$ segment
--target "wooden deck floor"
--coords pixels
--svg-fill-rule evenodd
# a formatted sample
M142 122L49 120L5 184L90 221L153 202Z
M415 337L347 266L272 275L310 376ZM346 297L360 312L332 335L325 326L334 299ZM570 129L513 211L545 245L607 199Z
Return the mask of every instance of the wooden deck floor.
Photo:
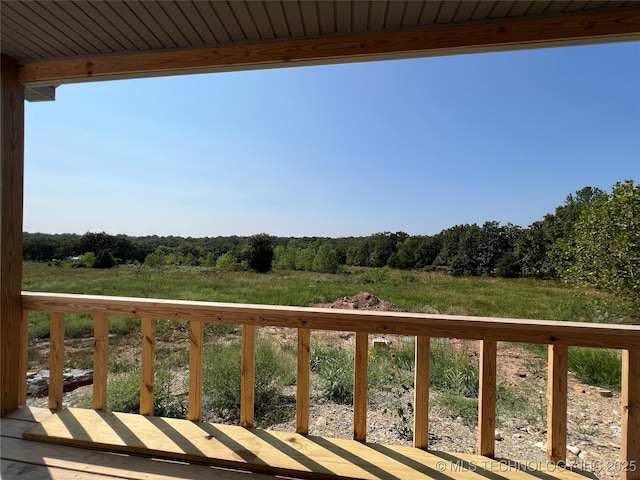
M106 413L80 409L67 409L55 414L45 409L22 408L2 420L2 479L56 479L80 478L185 479L218 478L228 480L273 480L273 474L295 478L346 478L366 480L396 480L415 479L512 480L553 479L576 480L595 477L552 467L513 462L501 463L477 455L428 452L407 447L396 447L262 430L119 413ZM215 468L202 463L216 464Z

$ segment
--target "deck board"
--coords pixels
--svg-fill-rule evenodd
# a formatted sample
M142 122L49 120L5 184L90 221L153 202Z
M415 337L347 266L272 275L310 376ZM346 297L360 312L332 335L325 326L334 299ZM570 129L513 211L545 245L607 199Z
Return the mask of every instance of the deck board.
M0 450L1 480L65 480L69 479L108 480L122 479L143 480L208 480L212 478L223 480L274 480L274 476L218 468L213 466L162 460L139 456L104 452L47 443L35 443L21 438L24 431L32 427L37 421L41 421L53 415L49 409L22 407L0 419L1 446Z
M419 479L506 480L561 479L566 480L590 478L580 474L555 468L545 471L545 465L539 465L537 470L518 468L515 463L510 463L511 467L478 455L429 452L409 447L387 446L360 443L352 440L332 439L241 427L119 413L108 413L82 409L66 409L32 426L23 436L31 440L132 454L159 456L185 461L205 463L266 473L311 478L350 478L364 480L390 480Z

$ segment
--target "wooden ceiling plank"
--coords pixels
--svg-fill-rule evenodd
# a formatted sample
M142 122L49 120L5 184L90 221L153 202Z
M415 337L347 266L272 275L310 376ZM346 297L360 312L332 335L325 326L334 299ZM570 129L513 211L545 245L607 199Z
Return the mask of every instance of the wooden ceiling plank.
M316 36L320 35L320 31L318 15L315 3L311 2L300 2L300 7L304 29L306 36Z
M181 48L193 46L190 42L186 35L176 23L177 19L167 12L167 8L173 1L154 1L142 1L148 11L161 26L166 35L170 37L177 47Z
M106 19L110 22L113 27L119 31L124 38L120 42L132 50L145 50L153 48L150 44L145 41L139 34L137 30L133 28L117 13L113 9L117 2L109 2L96 1L92 2L84 2L77 5L82 8L86 5L90 5ZM124 43L122 43L127 41L128 45Z
M477 7L480 2L466 0L461 2L460 6L453 19L452 18L452 22L456 23L463 22L468 22L472 17Z
M442 5L435 23L440 24L447 24L452 22L462 2L460 1L445 1Z
M515 17L519 17L523 15L528 11L534 1L518 1L514 3L513 8L509 11L508 15L510 18Z
M88 19L88 24L86 15L73 4L65 0L58 2L28 3L32 9L43 9L41 14L51 19L58 29L64 32L68 36L80 36L91 48L87 51L94 54L101 53L112 53L119 50L117 42L106 43L103 38L99 37L96 31L101 29L92 19ZM83 20L76 19L76 15L82 19ZM90 27L87 25L94 24Z
M197 46L205 45L207 44L192 24L191 19L184 14L181 6L183 3L188 6L189 2L162 1L160 4L168 18L170 18L172 23L191 46Z
M380 0L371 3L369 12L368 29L371 31L380 31L384 29L388 0Z
M544 13L552 3L551 1L540 1L536 0L531 4L529 9L526 13L528 14L526 15L536 15Z
M48 21L40 15L30 10L26 4L15 2L6 2L1 5L4 11L13 9L18 15L11 15L19 22L19 26L29 33L40 42L44 42L59 53L55 56L78 55L90 53L80 45L72 38L67 36ZM58 39L60 35L67 37L71 42L64 42ZM33 29L34 26L40 30L37 34ZM20 35L24 35L23 31ZM42 37L46 34L46 38Z
M493 9L496 2L494 1L481 1L477 3L477 7L473 13L471 21L484 21L488 19Z
M177 4L186 18L188 18L192 27L196 32L198 36L203 42L206 45L212 46L218 44L218 41L200 12L196 7L192 1L182 1Z
M170 35L169 36L160 24L148 10L142 2L121 2L131 10L143 25L148 26L149 30L161 45L161 48L177 48L178 46Z
M581 1L571 1L570 3L565 10L565 11L572 12L578 12L583 10L590 3L588 0L585 0Z
M396 29L400 28L402 24L403 19L407 6L409 2L405 1L391 1L388 5L385 21L385 28Z
M228 2L216 2L210 4L216 13L222 24L224 25L227 32L230 37L232 42L245 41L246 37L235 16L228 4Z
M95 10L91 14L87 14L82 8L84 2L73 2L66 0L61 0L56 2L57 6L67 11L72 18L82 25L111 50L117 52L131 47L121 42L119 33L115 28L111 29L96 19ZM109 19L105 19L108 25L110 25ZM87 7L92 2L86 2ZM131 43L127 41L127 43L134 47Z
M256 25L244 1L232 1L228 3L244 34L248 41L253 41L261 39L261 38Z
M516 2L512 1L510 2L502 1L498 1L494 6L490 14L490 18L495 19L502 18L506 17Z
M228 32L209 2L195 1L194 5L206 23L213 36L214 36L217 44L227 44L233 42Z
M75 6L80 10L96 24L100 26L105 36L102 37L108 36L114 39L120 47L115 46L116 51L124 49L130 51L141 51L140 44L136 44L129 40L129 38L121 32L114 22L118 17L109 12L105 16L101 11L97 9L98 4L102 7L106 6L100 2L78 2ZM143 47L142 50L147 49Z
M62 56L62 54L51 48L47 49L43 43L45 42L39 42L38 39L32 36L26 37L23 30L16 30L13 25L5 24L4 19L0 25L0 29L2 33L2 52L16 59L25 54L22 51L22 55L18 46L23 46L32 56L32 58L47 58L53 56ZM5 47L11 44L13 44L18 53L9 53L9 51L5 51Z
M418 22L419 25L431 25L435 23L435 20L441 7L442 1L434 2L436 1L426 1L423 9L422 13Z
M282 38L290 36L290 33L287 24L286 18L282 4L278 1L274 0L266 0L264 4L270 23L276 37L278 38Z
M17 60L23 55L25 51L33 58L46 58L48 55L46 51L42 50L38 44L35 44L25 37L21 32L16 32L13 28L3 25L1 26L2 36L1 40L3 53Z
M298 2L291 0L286 0L281 2L282 7L284 12L289 30L292 37L303 37L305 33L301 14L299 4Z
M352 30L352 15L351 5L346 2L338 1L335 2L336 20L336 31L340 33L350 33Z
M416 27L418 24L418 20L425 5L425 1L408 1L407 3L405 12L400 26L403 28L407 28Z
M123 24L128 26L128 28L132 31L147 45L149 49L160 49L164 47L161 41L151 32L149 28L127 4L127 2L104 2L104 6L108 7L113 12L110 15L119 17Z
M315 64L402 57L418 57L462 53L511 50L551 45L570 45L640 39L640 10L605 12L538 19L519 19L481 24L437 27L418 30L333 36L198 49L108 56L27 63L19 68L19 82L32 86L116 78L146 77L173 74L264 68L301 64Z
M599 9L603 7L609 3L606 1L590 1L589 4L585 10L588 10Z
M328 1L323 2L319 2L317 5L317 14L318 14L320 30L321 34L329 34L336 33L336 13L335 6L334 2Z
M568 6L571 2L568 0L563 1L555 0L556 1L552 1L547 10L545 10L545 14L548 14L553 15L563 13Z
M368 1L362 0L355 0L352 4L352 32L364 32L367 30L370 4Z
M265 39L272 39L276 37L265 5L261 2L250 2L246 2L246 6L253 21L258 31L260 38Z

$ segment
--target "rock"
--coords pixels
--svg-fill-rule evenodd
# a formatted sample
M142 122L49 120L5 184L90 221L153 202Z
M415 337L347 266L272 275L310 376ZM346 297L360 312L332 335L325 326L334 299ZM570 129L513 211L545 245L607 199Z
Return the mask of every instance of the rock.
M504 437L502 433L498 431L495 432L495 437L494 437L496 441L500 441L504 440Z
M324 416L320 416L315 422L316 426L321 427L327 425L327 421L325 417Z
M613 425L609 425L609 429L612 433L612 434L616 436L620 436L621 434L621 428L619 425L611 424Z
M513 437L517 439L523 438L522 437L522 435L520 434L514 434Z
M610 390L604 389L600 389L597 391L600 396L606 398L610 398L613 396L613 392Z
M589 458L589 453L588 455L586 451L583 451L579 453L578 458L582 459L580 460L585 460Z
M578 393L586 393L586 389L583 386L577 385L575 386L574 387L574 391L576 391Z
M546 451L547 447L546 443L544 442L536 442L534 445L535 447L543 450Z
M527 372L523 371L519 371L515 374L519 377L522 378L526 378L527 376Z
M567 445L566 449L570 452L577 456L579 455L580 451L580 449L576 446L571 445Z

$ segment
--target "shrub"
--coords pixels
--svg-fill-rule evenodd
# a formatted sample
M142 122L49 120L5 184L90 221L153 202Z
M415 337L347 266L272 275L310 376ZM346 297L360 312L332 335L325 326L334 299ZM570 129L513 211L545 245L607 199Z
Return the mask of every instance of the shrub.
M478 367L471 362L465 351L456 351L450 344L437 341L432 343L431 354L430 377L432 387L439 390L466 397L476 398L479 390L479 374Z
M216 260L215 265L218 270L225 271L232 271L236 268L237 261L233 254L228 252L222 255Z
M622 374L621 365L621 359L619 351L614 350L579 347L571 347L569 354L569 369L574 372L578 381L588 384L614 389L619 391L621 387L621 378Z
M266 426L273 423L282 421L287 409L288 399L284 398L282 391L283 387L294 383L296 370L294 358L273 346L267 340L259 340L256 349L256 362L254 411L256 422L261 426ZM241 345L237 342L229 344L215 344L206 351L204 361L204 376L203 383L205 399L205 406L213 410L219 415L229 421L237 421L240 417L241 369Z
M246 252L246 258L249 268L259 273L266 273L271 270L274 253L272 239L266 232L249 237L247 241Z
M129 413L140 413L140 367L136 368L125 373L110 376L108 385L107 404L110 411ZM175 418L185 418L187 411L187 397L185 385L179 385L180 390L186 393L175 394L176 386L176 380L168 370L160 370L155 374L154 415Z
M112 268L117 263L111 253L107 250L100 250L96 256L95 260L92 267L100 269L107 269Z
M311 352L311 370L318 373L318 386L321 397L327 400L342 404L351 404L353 400L354 374L354 355L352 351L344 350L334 346L317 345L313 345Z

